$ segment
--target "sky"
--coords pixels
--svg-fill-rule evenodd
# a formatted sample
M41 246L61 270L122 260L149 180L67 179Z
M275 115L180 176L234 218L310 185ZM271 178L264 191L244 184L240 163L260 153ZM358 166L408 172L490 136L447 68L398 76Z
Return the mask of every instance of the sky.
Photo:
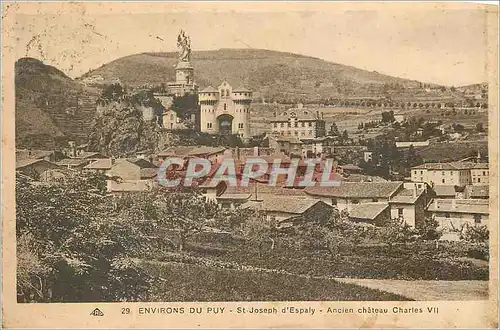
M107 10L86 10L81 7L62 10L49 10L15 15L15 25L12 31L15 36L15 53L17 58L28 56L41 59L47 64L55 66L73 78L123 56L144 52L176 51L176 38L181 28L191 37L193 50L212 50L222 48L255 48L289 52L317 57L325 60L400 77L427 82L456 86L487 81L485 69L486 53L485 12L479 8L455 9L427 6L386 7L374 6L341 6L288 8L284 6L267 7L263 5L250 7L233 7L229 4L219 3L217 9L200 6L195 11L193 6L177 7L154 7L137 10L119 10L114 7Z

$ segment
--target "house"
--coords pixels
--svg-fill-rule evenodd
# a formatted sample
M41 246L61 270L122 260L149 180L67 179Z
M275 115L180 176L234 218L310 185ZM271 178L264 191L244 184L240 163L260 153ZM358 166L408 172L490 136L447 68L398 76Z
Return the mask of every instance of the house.
M89 159L69 158L59 160L56 164L62 167L69 169L77 170L81 170L87 165L91 162Z
M304 108L302 104L298 104L296 108L289 109L281 114L274 114L274 117L269 120L270 121L272 134L276 136L295 137L302 139L312 139L325 136L326 134L325 122L322 113Z
M342 182L339 186L327 187L308 187L304 189L305 193L315 199L318 199L330 205L335 206L340 210L347 210L349 213L354 205L365 203L382 202L387 202L401 189L403 189L403 182L394 181L392 182Z
M465 187L465 191L464 192L465 198L472 199L489 199L489 186L487 185L480 185L482 186L476 185L470 185Z
M115 159L105 158L104 159L100 159L92 161L91 162L91 163L83 167L84 170L88 170L100 172L104 173L109 170L110 170L114 163L115 163Z
M471 174L471 168L474 163L458 162L453 162L449 163L426 163L421 165L415 166L411 168L411 182L424 182L432 186L435 185L451 185L464 186L472 183Z
M373 152L371 151L364 151L363 158L366 163L371 162L373 158Z
M340 175L344 175L357 174L363 172L363 169L360 167L356 165L352 164L344 164L346 165L342 165L338 166Z
M51 150L35 150L23 149L19 149L17 150L16 151L16 160L35 159L43 159L52 162L57 162L67 157L62 152Z
M84 151L74 157L75 158L92 160L103 159L108 158L108 157L98 152L88 152Z
M224 193L219 196L215 197L219 205L223 208L231 209L235 209L236 207L240 206L248 201L252 195L253 194L243 193L237 193L233 194L229 193Z
M349 213L349 219L354 222L360 222L373 224L378 226L382 226L388 222L391 218L391 214L390 209L388 204L383 202L377 202L373 203L366 203L354 205Z
M453 199L458 197L457 194L456 190L454 185L435 185L432 189L434 192L435 197L441 199Z
M264 212L268 221L276 220L278 224L277 228L296 224L305 221L325 221L330 217L334 210L332 206L321 201L312 199L305 197L289 197L275 196L272 198L267 198L261 201L251 200L242 205L243 208L250 208Z
M44 181L48 179L50 170L60 169L60 166L50 161L43 159L24 159L16 161L16 170L23 174L28 176L36 180Z
M482 199L453 199L449 200L445 199L434 199L427 208L426 212L439 222L439 228L445 231L454 231L463 229L464 226L488 225L489 217L489 201Z
M476 163L471 166L471 172L472 184L475 185L487 185L489 182L489 164L487 163Z
M226 152L226 148L222 147L195 146L194 146L179 146L175 147L170 147L158 153L158 157L161 162L168 157L173 157L186 158L197 157L207 159L213 162L219 161Z
M405 223L414 228L419 228L421 223L425 218L425 209L430 199L426 190L415 187L413 188L406 188L407 187L398 191L389 201L390 211L392 219L403 219Z
M107 181L107 189L108 193L115 195L121 195L131 193L137 193L147 191L152 189L153 185L152 181L146 180L138 180L116 181L111 179Z
M136 158L127 158L125 159L116 159L109 170L106 171L106 174L110 177L119 177L123 180L148 180L152 179L156 177L158 173L158 169L155 165L148 161L144 159Z

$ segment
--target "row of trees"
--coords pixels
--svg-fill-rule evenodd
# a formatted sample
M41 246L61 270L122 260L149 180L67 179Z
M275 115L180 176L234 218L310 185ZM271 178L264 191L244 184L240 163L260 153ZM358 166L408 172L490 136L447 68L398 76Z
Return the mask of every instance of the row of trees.
M18 302L127 301L146 300L155 279L147 275L133 260L155 252L173 248L183 250L189 237L201 231L208 224L244 230L244 221L260 214L249 211L220 211L215 203L208 202L192 190L168 191L157 190L136 194L132 197L114 198L107 196L105 177L99 174L84 174L78 173L67 176L49 184L36 183L24 176L18 175L16 179L16 224L18 265L17 280Z

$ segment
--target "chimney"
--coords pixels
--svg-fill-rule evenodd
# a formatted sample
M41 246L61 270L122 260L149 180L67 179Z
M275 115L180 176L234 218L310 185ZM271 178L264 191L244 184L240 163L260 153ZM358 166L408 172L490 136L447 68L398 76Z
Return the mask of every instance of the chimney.
M254 147L253 155L255 156L259 156L259 147L257 146Z

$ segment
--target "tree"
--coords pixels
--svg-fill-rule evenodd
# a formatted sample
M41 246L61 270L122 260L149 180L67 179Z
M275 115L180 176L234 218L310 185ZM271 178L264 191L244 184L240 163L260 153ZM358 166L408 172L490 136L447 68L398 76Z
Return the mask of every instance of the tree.
M385 243L392 247L396 243L404 243L408 242L412 234L413 234L410 226L405 222L403 218L396 218L398 219L393 219L385 226L381 230L381 236Z
M344 130L342 134L342 139L344 142L348 141L348 137L349 138L347 130Z
M478 132L482 132L486 131L484 129L483 123L477 123L476 126L476 131Z
M332 136L339 136L339 131L337 126L336 123L332 123L331 127L330 128L329 135Z
M16 235L18 239L18 302L64 302L140 300L146 299L152 279L131 261L131 258L140 255L147 250L150 242L141 229L142 224L123 214L116 215L111 199L106 196L106 182L104 177L98 174L70 174L54 183L39 185L20 175L16 179Z
M160 215L158 220L161 227L175 229L178 233L178 250L183 251L186 246L186 240L190 237L199 232L206 226L209 221L214 221L217 213L218 207L216 202L205 200L197 190L187 189L183 191L171 191L165 193L160 190L152 192L151 197L157 200L158 211Z
M437 229L439 225L438 221L436 219L432 217L425 217L418 227L417 233L425 240L436 240L440 238L442 234L442 232L441 231Z

